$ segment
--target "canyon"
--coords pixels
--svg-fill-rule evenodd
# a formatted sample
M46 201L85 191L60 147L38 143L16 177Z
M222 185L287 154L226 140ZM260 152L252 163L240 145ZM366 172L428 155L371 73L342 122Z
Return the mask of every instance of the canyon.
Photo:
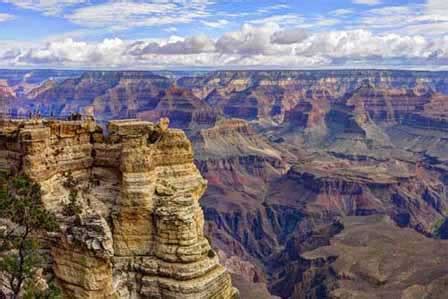
M227 71L205 72L119 72L95 71L63 73L38 76L32 87L17 73L14 80L0 72L0 110L17 117L36 111L45 116L65 117L74 112L94 116L98 126L91 135L95 141L87 151L95 152L93 166L89 177L101 183L91 193L96 199L85 198L84 204L113 223L114 254L124 261L134 254L120 245L138 243L134 238L147 235L135 230L151 227L144 219L136 218L126 224L135 206L117 208L115 200L127 192L125 183L117 183L126 170L111 170L110 163L118 159L112 144L115 137L119 144L133 132L119 133L127 122L112 121L106 129L109 120L135 118L154 123L167 116L178 140L181 128L192 142L187 159L177 148L173 154L190 173L188 178L184 170L157 170L158 179L154 198L161 203L164 195L173 198L171 187L163 182L180 177L175 189L189 188L195 199L192 208L198 213L197 199L203 194L201 201L205 222L196 224L210 239L214 257L207 267L218 267L217 257L232 276L243 298L398 298L446 298L442 286L446 278L444 270L430 261L416 263L426 272L435 273L424 279L405 266L406 262L436 258L430 252L436 247L444 248L448 234L448 72L432 72L372 70L323 70L319 71ZM136 167L137 160L141 162L164 153L137 149L139 158L126 167ZM53 189L48 203L61 197L62 191ZM62 183L53 178L44 184L50 189ZM156 169L162 169L172 159L165 155ZM153 207L134 200L135 205L153 211ZM80 178L88 176L78 169L73 174ZM206 190L196 167L208 182ZM107 138L99 133L101 127L110 134ZM346 249L355 264L350 268L351 261L345 254ZM190 180L197 181L195 186L183 183ZM396 259L390 257L388 252L398 254ZM134 281L132 285L143 285L143 281ZM401 245L409 250L398 252ZM366 245L373 251L363 252ZM253 293L254 285L261 292ZM396 275L398 270L408 274ZM166 144L171 152L173 145Z

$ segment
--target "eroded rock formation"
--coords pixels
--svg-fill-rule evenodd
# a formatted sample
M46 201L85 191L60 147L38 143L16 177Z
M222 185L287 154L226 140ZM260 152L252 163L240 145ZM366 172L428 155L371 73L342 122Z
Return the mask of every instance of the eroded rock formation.
M168 129L167 119L156 126L149 122L132 120L110 121L107 137L93 120L69 121L50 121L37 119L26 121L3 121L0 125L0 168L14 172L21 170L42 186L44 205L59 216L61 232L51 243L52 269L65 296L71 298L234 298L238 295L231 283L230 276L219 263L217 254L213 251L203 232L204 220L199 200L206 188L206 183L193 163L192 145L182 130ZM67 213L67 206L74 195L81 208L78 213Z

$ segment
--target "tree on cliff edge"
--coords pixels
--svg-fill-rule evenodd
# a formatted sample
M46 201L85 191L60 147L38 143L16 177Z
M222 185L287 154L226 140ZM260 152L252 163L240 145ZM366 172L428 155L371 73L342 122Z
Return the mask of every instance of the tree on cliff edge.
M43 236L47 232L54 231L58 228L55 216L44 208L41 199L41 191L39 185L32 182L26 177L20 176L0 179L0 271L5 280L5 286L10 292L13 299L20 298L59 298L59 291L51 285L49 287L42 274L42 269L44 261L39 253L39 245L38 237Z

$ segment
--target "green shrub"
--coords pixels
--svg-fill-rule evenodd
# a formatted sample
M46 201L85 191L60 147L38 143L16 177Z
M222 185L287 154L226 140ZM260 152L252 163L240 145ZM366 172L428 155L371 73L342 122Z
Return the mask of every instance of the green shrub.
M32 288L36 272L44 266L44 261L40 253L40 244L36 236L51 231L56 231L58 227L55 216L50 212L45 209L41 200L41 193L40 186L24 176L18 176L16 177L9 177L0 199L0 217L9 220L15 224L8 227L4 233L0 237L0 271L4 277L7 277L7 282L5 286L10 290L12 299L25 298ZM26 298L59 298L49 287L47 290L39 291L35 291L33 297Z

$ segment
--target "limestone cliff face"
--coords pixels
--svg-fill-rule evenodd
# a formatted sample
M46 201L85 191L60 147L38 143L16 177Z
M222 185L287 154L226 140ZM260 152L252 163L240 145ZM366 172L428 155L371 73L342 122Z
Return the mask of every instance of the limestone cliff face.
M0 168L13 171L22 170L42 186L45 206L60 215L61 234L51 243L52 269L65 296L71 298L236 298L237 292L231 285L230 276L219 263L217 254L213 251L203 233L204 220L199 200L206 188L206 183L193 163L193 153L191 143L181 130L169 129L166 121L156 126L149 122L137 121L110 121L108 128L109 135L105 136L94 121L57 121L35 120L31 121L2 121L0 128ZM74 191L83 210L78 216L63 215L70 196Z

